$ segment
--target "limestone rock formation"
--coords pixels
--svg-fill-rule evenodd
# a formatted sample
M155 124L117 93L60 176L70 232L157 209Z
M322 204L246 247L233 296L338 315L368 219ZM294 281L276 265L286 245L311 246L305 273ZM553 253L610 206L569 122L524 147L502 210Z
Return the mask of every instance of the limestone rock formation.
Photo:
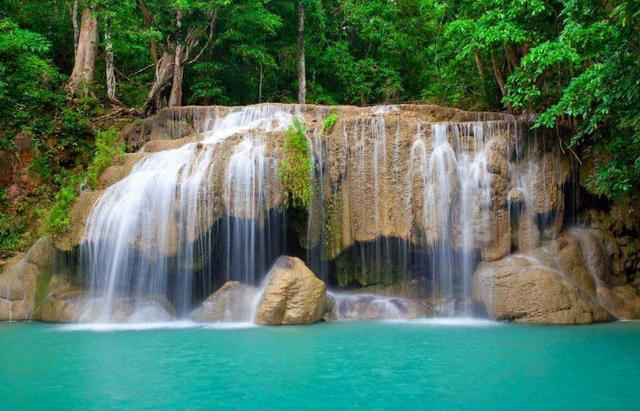
M51 237L40 238L25 254L19 254L7 262L0 273L0 321L11 320L15 321L24 320L35 320L39 318L37 308L38 278L47 274L51 269L55 256Z
M326 285L313 274L300 259L295 257L281 256L276 261L267 276L267 285L260 299L255 319L255 323L272 325L285 324L308 324L320 321L325 313Z
M35 303L36 282L38 274L38 267L33 264L27 262L23 255L19 254L9 261L0 275L0 321L14 321L29 320L33 319L33 314Z
M605 290L606 295L605 298L610 302L611 312L620 319L636 319L640 318L640 296L637 289L630 284L614 287L609 290Z
M489 313L498 319L545 323L587 323L616 318L623 319L640 318L640 296L631 284L617 285L612 281L609 257L611 250L607 245L608 238L599 230L573 228L561 234L557 239L545 242L542 246L524 254L517 254L491 264L483 263L478 266L474 280L474 299L485 304Z
M191 319L198 322L227 322L252 321L251 315L253 312L253 307L254 301L257 295L257 288L234 281L229 281L210 296L196 309L190 315Z
M484 304L490 317L496 320L544 324L581 324L606 321L611 321L614 317L592 297L557 271L536 263L525 257L519 256L510 256L505 259L490 263L481 263L477 269L474 278L473 300Z
M41 320L46 322L63 323L77 322L81 323L94 322L140 323L172 321L176 319L175 307L163 296L150 296L145 298L135 299L122 296L115 298L109 309L107 318L103 300L90 298L83 289L74 286L67 283L60 277L53 277L51 286L52 291L47 294L41 307Z
M86 309L88 300L85 296L83 291L74 287L65 287L58 291L53 291L47 294L42 304L40 315L40 319L45 322L62 323L67 323L79 321ZM53 279L54 284L58 282L58 278ZM53 288L58 288L55 284Z
M125 262L142 260L151 268L163 261L186 272L210 269L211 257L225 246L208 242L233 224L253 222L258 232L268 226L270 217L283 212L285 195L277 177L277 165L283 154L284 128L294 116L304 117L314 164L314 183L308 230L293 228L317 261L311 266L336 268L336 272L321 272L344 286L397 286L401 281L425 275L424 267L434 270L447 294L433 298L425 311L418 296L389 292L383 305L378 298L344 301L343 308L347 318L386 318L394 308L404 317L431 315L461 302L453 294L463 287L468 296L470 278L477 260L486 262L479 267L497 267L498 275L476 275L480 302L486 302L485 283L496 283L523 293L518 282L505 274L511 269L505 258L514 249L542 263L516 267L520 277L542 284L530 312L521 313L500 303L498 315L524 321L583 322L600 320L601 315L583 296L621 318L637 317L634 296L640 286L640 243L632 238L636 225L631 210L612 207L609 215L596 218L602 232L598 241L562 233L565 198L569 198L575 164L562 152L556 135L522 133L521 118L494 113L474 113L426 105L383 106L370 108L267 104L249 107L183 107L160 111L156 116L125 126L119 137L135 152L122 157L103 173L95 190L83 192L70 213L71 225L68 232L53 239L56 249L76 256L85 239L93 247L117 244ZM316 297L323 285L297 258L277 263L261 304L260 323L306 323L340 316L340 301ZM251 294L239 284L226 284L191 315L200 322L244 318L246 313L231 306ZM60 286L48 286L43 311L51 319L77 318L84 297L60 275ZM330 130L322 130L322 119L334 111L339 119ZM0 286L12 291L15 274L0 276ZM547 292L572 303L570 308L553 305ZM122 319L133 314L130 303L122 303ZM31 283L29 274L20 277L26 295ZM18 270L32 270L28 255ZM124 208L125 201L139 197L145 200ZM415 289L424 298L426 283ZM8 301L14 301L15 293L6 292ZM203 240L209 250L197 249ZM101 218L88 220L92 211ZM455 277L464 270L464 281ZM144 180L150 173L159 178ZM132 224L119 224L127 217Z

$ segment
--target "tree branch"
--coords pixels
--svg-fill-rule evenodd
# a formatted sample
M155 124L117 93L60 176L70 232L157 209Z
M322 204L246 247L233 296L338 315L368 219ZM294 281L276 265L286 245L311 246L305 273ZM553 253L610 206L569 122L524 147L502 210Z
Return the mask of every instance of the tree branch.
M137 5L142 14L145 21L146 28L150 29L153 25L154 18L153 14L150 10L146 5L143 0L136 0ZM151 40L151 45L150 56L155 66L158 62L158 46L156 40Z
M186 64L192 64L198 61L203 55L205 51L211 44L213 39L213 35L215 30L215 25L217 18L217 9L211 15L211 19L209 27L209 32L207 40L197 55L191 60ZM190 51L191 50L187 50L187 57ZM192 46L195 47L197 43Z

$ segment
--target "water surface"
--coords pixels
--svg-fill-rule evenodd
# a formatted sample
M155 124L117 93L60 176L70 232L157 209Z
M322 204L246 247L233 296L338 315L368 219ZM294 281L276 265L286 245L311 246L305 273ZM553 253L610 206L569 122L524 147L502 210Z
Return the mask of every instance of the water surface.
M295 327L194 327L189 323L173 324L172 328L115 330L111 327L95 327L91 330L75 327L27 323L14 324L0 323L0 409L51 409L82 410L131 409L408 409L504 409L535 410L566 409L640 409L640 322L629 322L590 326L558 327L503 325L487 322L422 321L418 322L344 322Z

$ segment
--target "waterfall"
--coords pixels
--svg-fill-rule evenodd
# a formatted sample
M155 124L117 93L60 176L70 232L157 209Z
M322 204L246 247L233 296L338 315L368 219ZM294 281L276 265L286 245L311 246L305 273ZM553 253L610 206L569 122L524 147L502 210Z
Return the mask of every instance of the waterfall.
M446 123L431 125L432 151L428 152L428 144L420 126L410 152L408 183L411 188L416 183L420 194L418 198L408 197L406 207L414 213L422 208L422 220L417 222L426 234L421 244L430 256L431 297L439 302L444 315L464 314L471 315L471 281L478 258L478 249L481 244L476 233L486 231L489 225L487 208L491 201L491 175L488 170L487 153L488 147L487 143L493 136L493 130L483 123L469 123L463 124ZM456 297L462 307L454 307ZM410 195L415 190L409 189ZM412 220L409 213L408 221Z
M309 137L315 166L314 178L315 198L309 214L308 238L316 238L307 253L307 262L325 281L332 273L341 287L367 280L382 284L418 277L425 279L427 293L442 315L472 315L471 290L473 273L483 254L506 255L510 250L510 240L507 199L502 204L502 192L496 197L494 183L495 175L502 179L495 184L507 182L511 143L520 144L517 127L508 122L470 121L457 123L404 120L397 105L376 108L340 123L334 136L322 136L316 133ZM500 236L506 237L499 251L495 251ZM498 213L507 219L490 219ZM412 138L408 130L411 126L416 127ZM532 207L536 207L537 199L532 199ZM336 212L335 203L341 206Z
M225 269L225 281L233 279L248 284L256 284L259 280L259 275L267 271L271 262L284 250L284 235L278 235L285 225L282 219L268 212L265 196L265 188L268 183L267 179L268 169L275 174L275 163L269 164L266 158L264 136L260 137L250 136L237 145L227 167L225 178L225 196L227 207L223 230L226 246Z
M107 189L94 206L88 219L80 252L81 267L87 278L94 303L85 318L101 321L122 320L122 310L128 313L152 306L158 307L158 312L169 311L167 297L180 315L192 307L194 271L201 268L215 251L216 236L202 229L213 226L216 217L212 212L216 198L211 187L211 180L217 165L214 160L223 159L221 143L235 135L245 132L284 130L292 121L294 108L271 105L261 105L232 109L223 117L216 112L201 125L202 142L188 144L176 149L149 154L135 166L127 177ZM228 161L225 198L226 266L225 277L254 283L257 268L264 270L267 263L264 252L252 249L257 242L268 243L270 239L264 237L264 225L257 229L252 223L255 216L267 219L262 190L265 185L264 144L250 138L241 141Z
M593 281L595 291L595 295L592 295L598 302L603 307L613 314L615 311L611 302L607 284L602 278L610 272L609 261L609 257L602 241L597 231L585 228L573 227L567 231L579 244L586 268Z
M411 280L439 316L474 315L471 301L473 274L480 260L495 261L509 254L513 245L519 251L537 247L544 236L552 237L552 229L562 224L563 199L560 186L565 180L552 152L543 143L523 147L514 120L475 121L484 117L446 113L425 106L381 106L372 108L337 107L340 118L331 131L323 132L320 120L330 112L324 107L267 104L236 108L181 108L164 112L156 121L164 121L167 134L176 138L193 137L192 141L174 149L145 154L128 176L105 190L91 210L80 249L81 270L91 291L92 304L85 317L88 321L125 321L132 318L185 316L194 306L230 279L258 286L276 257L291 250L303 256L305 251L286 240L294 238L306 251L306 262L324 282L346 288L389 286ZM305 232L295 232L288 225L276 173L283 143L282 133L291 124L295 115L306 119L314 188ZM512 245L512 226L519 227L518 240ZM197 136L185 136L187 129L196 130ZM395 302L384 304L393 312ZM445 121L452 116L460 122Z

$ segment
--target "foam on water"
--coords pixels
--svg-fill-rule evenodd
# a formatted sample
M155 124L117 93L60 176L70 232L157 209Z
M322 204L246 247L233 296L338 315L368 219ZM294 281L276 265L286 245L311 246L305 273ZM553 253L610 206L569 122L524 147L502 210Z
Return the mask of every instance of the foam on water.
M105 332L122 331L142 331L158 329L176 329L195 328L202 327L202 324L190 321L168 321L166 322L157 322L113 323L92 323L72 324L60 325L57 330L66 332L77 331Z
M390 323L417 325L439 326L454 327L490 327L503 325L496 321L495 321L470 317L438 317L434 318L425 318L406 320L386 320L383 322Z
M144 331L166 329L184 329L199 328L211 330L246 329L260 327L252 322L224 322L202 323L184 320L174 320L176 321L156 322L143 322L121 323L112 322L110 323L94 323L70 324L60 325L56 330L64 332L107 332L130 331Z

